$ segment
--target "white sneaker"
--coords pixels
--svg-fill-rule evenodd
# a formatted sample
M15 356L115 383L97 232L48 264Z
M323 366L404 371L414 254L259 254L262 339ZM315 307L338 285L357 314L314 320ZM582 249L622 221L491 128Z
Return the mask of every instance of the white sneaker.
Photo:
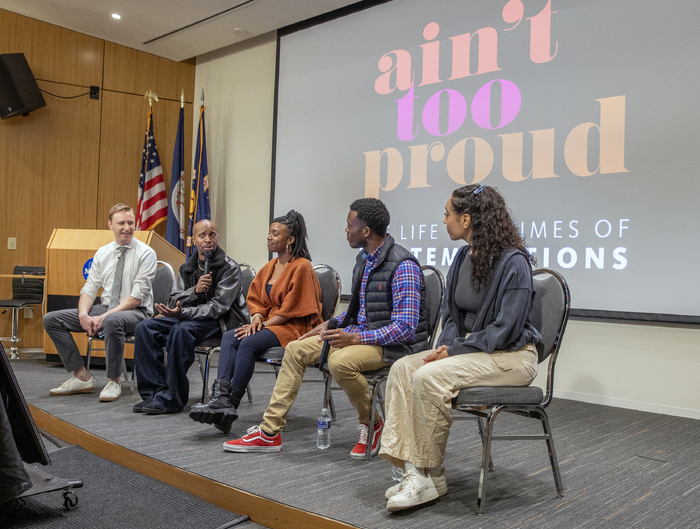
M441 466L441 472L437 477L429 473L428 474L431 478L439 496L444 496L447 492L447 486L445 472L445 468ZM402 484L404 483L403 480L390 488L385 492L385 497L387 500L395 495L400 492Z
M430 476L423 476L414 470L410 470L406 474L400 485L400 491L387 500L387 507L388 511L393 512L416 506L438 498L439 494Z
M117 400L121 395L121 385L113 380L109 380L107 384L103 389L100 394L99 399L100 402L111 402Z
M85 382L73 376L59 387L51 389L49 393L53 396L68 395L72 395L82 393L88 393L94 391L97 385L97 381L95 377L91 375L89 381Z

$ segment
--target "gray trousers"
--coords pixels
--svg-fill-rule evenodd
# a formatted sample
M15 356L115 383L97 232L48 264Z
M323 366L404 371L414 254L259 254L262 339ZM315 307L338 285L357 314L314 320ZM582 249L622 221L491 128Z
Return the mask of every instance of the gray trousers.
M64 366L68 372L73 372L85 365L71 332L85 332L80 324L78 309L66 309L47 313L43 319L44 328L55 345ZM118 378L121 374L125 340L125 335L133 333L137 324L148 317L145 311L141 309L134 309L112 313L105 318L103 325L108 378ZM88 313L92 316L98 316L108 311L107 305L94 305Z

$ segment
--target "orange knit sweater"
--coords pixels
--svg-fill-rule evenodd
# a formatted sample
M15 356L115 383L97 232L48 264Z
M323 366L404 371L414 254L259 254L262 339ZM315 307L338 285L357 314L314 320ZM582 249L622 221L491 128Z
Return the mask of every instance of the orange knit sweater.
M266 292L266 286L271 277L278 259L274 258L265 265L255 277L250 287L247 297L247 303L251 316L259 312L265 321L276 315L290 318L284 325L275 325L266 327L275 334L280 343L284 347L291 341L295 340L321 323L321 288L310 261L304 258L295 258L288 263L283 272L273 285L269 297Z

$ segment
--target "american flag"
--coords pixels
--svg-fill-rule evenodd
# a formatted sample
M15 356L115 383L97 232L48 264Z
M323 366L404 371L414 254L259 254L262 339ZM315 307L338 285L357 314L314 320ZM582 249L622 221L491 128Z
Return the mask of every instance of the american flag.
M167 218L168 206L167 196L162 169L153 133L152 109L149 109L147 130L145 137L139 182L136 230L150 230Z

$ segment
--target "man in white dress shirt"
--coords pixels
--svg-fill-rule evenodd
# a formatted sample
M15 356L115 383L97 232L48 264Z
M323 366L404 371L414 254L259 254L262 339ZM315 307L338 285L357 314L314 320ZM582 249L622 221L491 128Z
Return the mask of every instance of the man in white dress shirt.
M70 333L84 331L89 335L103 337L105 341L108 383L100 393L99 400L105 402L115 401L121 394L120 378L126 333L132 333L139 322L153 315L152 282L156 274L157 258L153 249L133 237L135 228L135 216L132 208L124 204L117 204L110 210L108 226L114 233L115 241L98 249L94 257L86 283L80 292L79 308L54 311L47 313L43 320L45 330L54 343L66 370L73 373L72 377L59 387L50 390L50 395L69 395L92 392L97 386L97 380L87 370L73 338ZM93 304L100 288L103 288L100 304Z

